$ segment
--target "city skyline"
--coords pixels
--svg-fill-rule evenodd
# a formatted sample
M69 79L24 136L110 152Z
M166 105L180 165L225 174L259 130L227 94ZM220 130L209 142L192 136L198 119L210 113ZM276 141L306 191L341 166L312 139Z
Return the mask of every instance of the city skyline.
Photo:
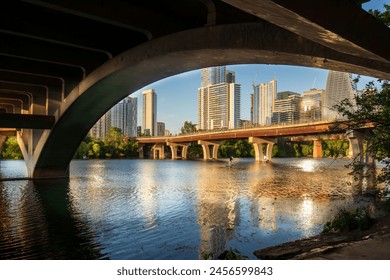
M253 65L227 65L227 69L236 73L236 82L241 85L241 119L246 120L251 120L251 106L250 95L253 93L252 84L266 83L276 78L278 85L278 92L289 91L296 92L303 95L303 92L315 88L321 90L325 90L328 73L328 70L324 69L295 66L281 65L266 65L257 64ZM198 121L198 89L201 85L201 68L164 79L149 85L141 89L130 95L136 97L141 96L144 90L153 88L159 97L158 102L157 121L166 123L166 129L170 130L172 134L178 134L185 121L190 121L196 125ZM356 89L364 89L366 84L370 81L376 81L376 77L361 76ZM138 104L138 110L142 110L141 104ZM357 77L352 72L352 78ZM142 123L139 117L138 123Z

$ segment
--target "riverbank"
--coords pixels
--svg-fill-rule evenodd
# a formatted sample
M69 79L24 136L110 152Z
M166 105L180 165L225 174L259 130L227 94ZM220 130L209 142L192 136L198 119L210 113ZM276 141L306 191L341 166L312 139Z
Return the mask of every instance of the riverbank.
M317 235L312 237L291 242L284 243L276 246L269 247L255 251L254 253L259 259L278 260L298 259L337 260L390 260L390 215L375 218L374 223L368 230L357 230L341 233L326 233Z

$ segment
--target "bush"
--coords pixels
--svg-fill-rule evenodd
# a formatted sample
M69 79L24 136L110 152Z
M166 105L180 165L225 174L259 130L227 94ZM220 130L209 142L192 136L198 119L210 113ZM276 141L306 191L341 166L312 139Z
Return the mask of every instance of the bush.
M327 222L324 226L323 232L342 232L349 231L357 229L364 230L369 228L372 224L372 219L367 208L358 208L353 212L349 212L344 209L340 210L336 216L331 222Z
M236 249L229 248L231 249L229 250L225 250L218 258L218 259L223 260L244 260L248 259L248 257L243 255Z

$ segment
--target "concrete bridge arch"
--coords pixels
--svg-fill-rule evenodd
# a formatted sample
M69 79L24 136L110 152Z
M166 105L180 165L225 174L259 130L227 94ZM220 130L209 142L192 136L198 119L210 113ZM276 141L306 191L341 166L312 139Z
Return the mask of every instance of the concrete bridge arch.
M296 65L323 68L357 73L390 79L390 68L388 63L363 57L359 57L334 50L283 29L267 22L254 22L211 26L184 31L151 40L114 57L88 75L68 94L54 114L55 124L51 130L44 130L39 140L27 148L23 149L29 176L35 178L67 177L69 164L77 148L84 137L100 117L114 105L129 94L155 81L187 71L217 65L240 64L275 64ZM26 146L27 142L19 137L20 146Z

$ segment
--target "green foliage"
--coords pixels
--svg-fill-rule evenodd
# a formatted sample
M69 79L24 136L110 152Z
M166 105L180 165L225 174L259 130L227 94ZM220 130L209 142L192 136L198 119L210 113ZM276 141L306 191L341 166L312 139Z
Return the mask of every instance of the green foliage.
M111 128L108 133L105 139L101 140L97 139L87 136L80 145L75 153L74 158L78 159L87 158L129 158L138 156L138 142L134 141L129 137L123 135L120 129L116 128Z
M313 144L311 143L309 144L304 144L300 145L302 146L302 156L307 157L312 156L313 154Z
M218 255L218 259L223 260L244 260L248 259L248 257L243 255L236 249L229 248L231 249L229 250L225 250L219 257Z
M349 149L349 144L348 140L324 140L322 142L323 156L328 157L344 157L348 155Z
M280 157L291 157L302 156L300 144L286 141L285 142L282 138L275 146L274 144L273 152L273 156ZM275 151L275 155L274 153Z
M234 157L249 157L254 156L254 149L252 144L246 139L240 139L238 140L229 140L223 141L219 148L219 157L225 158L233 156Z
M8 137L1 148L1 158L4 159L23 159L23 156L17 141L16 137Z
M191 142L190 146L188 147L187 154L189 158L197 158L201 157L202 153L202 146L200 145L196 142Z
M372 225L373 221L371 217L367 208L358 208L353 212L349 212L343 209L339 211L335 218L331 222L327 222L324 227L323 232L341 232L355 230L355 229L366 230Z
M370 13L379 20L389 27L390 27L390 5L384 4L385 11L383 12L382 12L378 10L373 10L371 9L367 11Z
M368 83L365 91L355 97L353 101L347 100L343 100L340 104L335 106L335 109L341 113L346 118L350 121L348 129L361 131L366 137L364 153L362 156L368 155L384 165L378 177L378 182L383 182L390 183L390 85L388 81L379 81L381 84L381 91L375 87L373 82ZM359 174L363 169L362 164L357 156L351 164L354 174ZM371 123L374 127L371 129L364 128ZM371 172L368 168L366 172Z
M226 250L217 257L217 259L222 260L247 260L248 258L248 257L243 255L236 249L234 249L230 248L230 250ZM202 252L201 255L201 259L206 260L211 260L215 258L213 253Z
M181 134L193 133L196 132L196 126L191 122L185 121L183 127L181 129Z

